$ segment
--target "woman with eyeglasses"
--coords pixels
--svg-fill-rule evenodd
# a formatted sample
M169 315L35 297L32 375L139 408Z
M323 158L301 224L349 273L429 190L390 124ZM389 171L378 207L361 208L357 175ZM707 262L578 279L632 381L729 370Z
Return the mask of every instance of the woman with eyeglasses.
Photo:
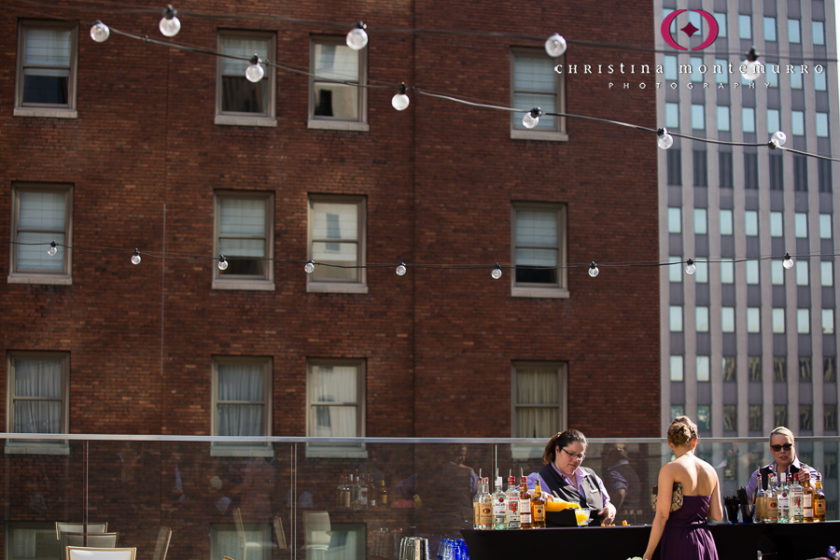
M544 493L558 497L564 501L578 503L585 508L590 508L592 522L611 524L615 518L616 510L602 481L591 469L581 466L585 456L587 441L583 433L575 429L568 429L553 436L546 445L543 455L544 466L538 471L530 474L527 483L532 491L538 480Z
M765 490L768 485L768 478L771 473L778 477L775 480L779 480L778 475L783 472L787 475L799 473L800 483L819 476L819 472L814 468L800 461L797 456L793 432L786 427L780 426L775 428L770 432L769 445L773 461L753 472L746 487L746 491L750 500L754 500L757 489L757 474L761 473L761 481Z
M719 522L723 517L719 479L714 467L694 454L698 439L697 426L687 417L681 416L674 419L668 430L667 436L668 444L676 458L662 466L659 472L656 511L652 524L648 544L642 559L650 560L658 546L660 547L660 560L719 560L714 539L707 526L706 518ZM676 486L678 495L682 494L682 502L671 500Z

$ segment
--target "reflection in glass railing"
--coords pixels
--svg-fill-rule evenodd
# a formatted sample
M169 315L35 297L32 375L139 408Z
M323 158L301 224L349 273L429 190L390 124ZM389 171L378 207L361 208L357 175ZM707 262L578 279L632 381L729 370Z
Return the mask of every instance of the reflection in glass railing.
M12 560L60 560L64 543L58 524L79 524L83 538L99 542L96 533L114 533L116 546L137 547L138 557L155 560L220 559L225 556L238 560L307 559L311 560L398 559L409 537L419 537L430 558L436 558L444 545L461 538L460 529L474 527L473 500L480 478L518 478L541 468L544 441L499 439L428 439L214 438L210 437L73 435L61 437L27 434L25 442L3 433L2 476L4 524L3 557ZM660 439L618 440L590 439L584 463L602 478L618 511L615 523L646 524L653 518L650 497L660 465L671 459L669 447ZM765 439L702 439L696 453L717 468L724 495L733 495L746 484L753 470L771 460ZM828 520L838 520L838 438L797 438L798 457L822 472Z

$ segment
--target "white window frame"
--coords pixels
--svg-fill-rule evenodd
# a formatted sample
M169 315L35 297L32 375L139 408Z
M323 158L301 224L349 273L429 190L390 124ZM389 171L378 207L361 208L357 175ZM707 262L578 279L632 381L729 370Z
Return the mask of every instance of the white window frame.
M325 194L310 194L308 200L307 233L307 258L320 262L314 258L313 243L320 241L328 241L332 243L355 243L357 247L356 278L351 280L318 279L318 267L323 265L316 264L315 271L307 276L306 292L368 293L366 269L366 198L362 196L334 195ZM343 239L337 241L326 239L322 240L314 238L315 213L314 206L320 203L340 204L355 207L357 218L357 236L355 240Z
M511 437L516 438L518 429L517 414L518 410L524 408L556 408L560 425L553 429L561 432L568 427L568 366L567 362L549 361L513 361L511 365ZM557 400L541 403L518 403L517 380L518 372L526 370L537 370L547 373L553 373L557 375L557 385L559 394L555 396ZM549 437L553 434L536 436L540 438Z
M69 393L70 353L58 351L13 351L7 353L6 369L7 373L7 400L6 425L8 433L14 433L15 419L14 420L15 403L18 399L14 393L16 365L17 361L24 360L59 361L61 368L61 394L59 398L61 402L60 423L58 434L65 434L69 432ZM24 440L6 439L5 454L69 455L69 446L67 440Z
M264 409L262 430L264 434L256 434L252 436L242 436L248 438L266 438L265 442L254 441L230 442L214 442L211 447L211 456L258 457L273 456L273 447L267 439L271 437L272 415L272 380L273 366L271 357L241 356L213 356L211 364L211 376L212 380L211 395L211 435L220 437L219 430L218 407L221 403L219 395L219 365L251 365L258 366L262 369L263 377L263 405Z
M10 263L7 283L67 285L72 284L72 242L73 186L65 184L27 183L15 183L12 187L12 203L11 244L9 252ZM41 231L41 233L52 234L57 238L63 235L63 242L57 239L57 254L51 258L62 259L62 270L53 272L33 270L32 271L18 270L17 259L17 244L20 237L21 231L18 225L20 221L20 195L25 192L29 193L46 192L64 194L64 232L54 231ZM45 255L48 248L45 244L44 249Z
M78 55L78 23L74 22L51 20L21 20L18 27L18 32L15 101L13 116L20 117L77 118L77 77ZM70 31L70 63L67 87L67 104L58 104L27 102L24 98L24 61L26 49L26 33L27 29L57 29Z
M247 112L223 111L223 64L228 58L220 56L217 59L216 77L215 124L222 125L276 127L276 72L271 66L263 65L265 73L262 79L267 84L265 112ZM223 38L258 40L266 41L266 51L270 59L274 58L276 51L276 33L257 32L244 30L219 30L217 34L217 52L223 53ZM248 63L243 60L242 64L246 67ZM242 79L245 79L244 68Z
M356 418L356 437L362 438L366 437L366 377L367 365L365 359L349 358L307 358L306 367L306 396L305 427L307 437L312 437L313 429L312 425L313 409L317 406L325 406L315 402L315 392L311 379L315 373L315 368L322 367L356 367L356 402L343 402L335 401L327 404L331 406L355 406L357 411ZM311 442L306 445L306 457L352 457L362 458L367 457L367 452L364 444L347 444Z
M558 298L569 298L568 277L566 264L567 254L567 208L566 204L523 202L514 202L511 207L511 262L515 264L511 274L511 295L515 297ZM557 220L557 236L556 245L551 247L538 247L543 249L552 248L557 251L557 259L556 283L537 283L517 282L516 275L516 251L518 247L516 243L517 212L521 210L536 210L548 212L556 212Z
M226 290L256 290L271 291L275 290L274 277L273 243L274 225L274 193L259 191L241 191L219 190L214 192L214 221L213 254L217 257L224 252L220 250L221 224L221 210L223 200L250 199L263 200L265 212L264 225L264 246L263 267L264 271L262 275L235 275L219 270L214 261L212 268L212 288ZM228 260L232 260L232 255L225 255Z
M345 37L331 36L314 36L310 38L309 100L307 128L318 129L353 131L369 132L367 104L367 48L355 51L346 46ZM316 47L321 44L334 45L339 48L346 49L358 58L358 75L355 80L359 85L357 95L357 119L348 119L319 115L315 114L317 103L315 92L317 85L331 82L329 79L320 79L316 77Z
M511 114L510 139L518 139L555 141L568 141L568 136L565 117L554 117L554 129L541 128L527 129L522 124L523 113L515 112ZM517 94L535 94L546 95L545 91L515 90L515 68L517 58L545 59L553 67L564 65L565 57L552 58L545 54L544 49L536 49L515 47L510 49L510 84L511 106L530 111L534 107L522 107L517 101ZM554 113L562 114L566 112L565 85L564 75L557 72L552 72L555 86ZM541 109L547 110L546 106Z

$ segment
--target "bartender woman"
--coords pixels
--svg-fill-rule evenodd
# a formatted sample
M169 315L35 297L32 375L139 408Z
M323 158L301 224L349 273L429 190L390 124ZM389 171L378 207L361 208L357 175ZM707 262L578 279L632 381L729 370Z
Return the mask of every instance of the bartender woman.
M575 429L568 429L555 435L548 441L543 454L544 465L539 471L529 474L527 483L529 488L533 490L538 480L545 494L556 494L561 500L577 503L592 510L594 520L608 524L612 524L616 514L616 510L612 503L601 479L591 469L580 466L585 457L587 441L583 433Z

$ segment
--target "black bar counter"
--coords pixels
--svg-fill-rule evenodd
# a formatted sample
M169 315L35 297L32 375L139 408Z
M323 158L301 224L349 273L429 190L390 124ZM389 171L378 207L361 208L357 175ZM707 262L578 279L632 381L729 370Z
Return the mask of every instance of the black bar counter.
M468 546L471 560L508 560L534 554L538 551L551 557L561 555L565 558L612 560L623 560L644 554L651 526L616 526L612 527L566 527L520 530L478 530L466 529L461 531ZM711 524L710 528L714 536L720 560L753 560L759 549L769 557L781 560L804 560L826 556L829 545L840 548L840 520L817 523L777 524ZM653 559L658 558L658 549Z

